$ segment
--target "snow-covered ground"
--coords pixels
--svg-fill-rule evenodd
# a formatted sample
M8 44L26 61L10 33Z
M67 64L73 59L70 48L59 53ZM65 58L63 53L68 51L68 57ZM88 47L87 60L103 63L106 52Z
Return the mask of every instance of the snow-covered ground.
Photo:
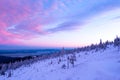
M105 50L106 51L101 50L97 52L93 51L85 52L76 53L77 59L77 61L75 63L75 67L73 68L71 64L69 69L63 69L60 67L64 64L68 65L67 64L67 56L66 54L63 58L63 60L59 65L58 62L58 58L43 60L45 61L39 61L35 63L30 65L31 66L23 66L13 71L12 72L12 76L8 78L6 77L8 76L0 76L0 80L120 80L120 52L118 52L118 49L111 46L111 47ZM50 64L52 60L53 64ZM86 54L87 52L87 56Z

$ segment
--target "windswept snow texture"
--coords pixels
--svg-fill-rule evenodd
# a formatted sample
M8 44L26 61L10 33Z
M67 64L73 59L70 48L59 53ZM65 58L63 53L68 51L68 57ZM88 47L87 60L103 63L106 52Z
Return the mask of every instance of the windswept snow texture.
M8 76L0 76L0 80L120 80L120 52L118 52L118 49L111 46L104 51L105 50L101 50L97 52L93 51L76 53L77 59L76 63L75 61L75 66L73 69L72 64L69 69L63 69L60 67L64 64L68 64L67 63L66 59L68 55L63 56L62 59L63 60L59 65L58 62L58 58L43 60L45 61L39 61L35 63L30 65L31 66L23 66L13 71L12 72L12 76L8 78L6 77ZM52 60L53 64L50 64L50 63ZM87 56L86 54L87 52Z

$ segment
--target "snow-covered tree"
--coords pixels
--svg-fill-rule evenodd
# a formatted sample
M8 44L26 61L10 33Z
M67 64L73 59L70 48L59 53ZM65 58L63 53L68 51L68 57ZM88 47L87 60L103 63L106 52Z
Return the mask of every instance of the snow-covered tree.
M68 55L67 57L67 68L69 68L70 61L70 57Z
M5 71L6 71L8 67L7 64L3 64L0 72L1 75L5 75Z
M114 46L119 46L120 44L120 38L118 38L118 35L114 40Z
M72 54L69 60L70 60L70 63L72 64L73 68L76 60L76 55L74 54Z
M114 40L114 46L118 47L118 51L120 51L120 38L118 38L118 35Z

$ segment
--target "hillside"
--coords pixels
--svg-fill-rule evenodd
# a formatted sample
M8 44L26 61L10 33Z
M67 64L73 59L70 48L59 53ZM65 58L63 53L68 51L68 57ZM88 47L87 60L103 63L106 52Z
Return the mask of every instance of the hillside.
M41 61L39 61L30 65L26 66L23 66L17 69L12 71L11 74L12 74L11 77L7 77L7 75L3 76L0 76L0 80L120 80L120 75L119 77L120 71L120 52L118 52L118 49L113 47L114 46L108 46L110 47L105 50L101 50L97 51L97 52L93 50L88 52L87 51L79 52L81 53L76 53L76 60L74 68L70 63L69 68L66 67L62 68L61 68L63 64L67 65L67 56L69 56L72 54L62 56L61 59L61 61L58 65L58 59L60 58L54 58Z

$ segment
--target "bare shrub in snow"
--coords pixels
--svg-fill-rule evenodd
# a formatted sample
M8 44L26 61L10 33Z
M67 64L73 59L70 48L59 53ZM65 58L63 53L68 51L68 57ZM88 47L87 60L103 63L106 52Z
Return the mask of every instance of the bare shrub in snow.
M66 65L64 63L61 68L64 69L66 69Z

